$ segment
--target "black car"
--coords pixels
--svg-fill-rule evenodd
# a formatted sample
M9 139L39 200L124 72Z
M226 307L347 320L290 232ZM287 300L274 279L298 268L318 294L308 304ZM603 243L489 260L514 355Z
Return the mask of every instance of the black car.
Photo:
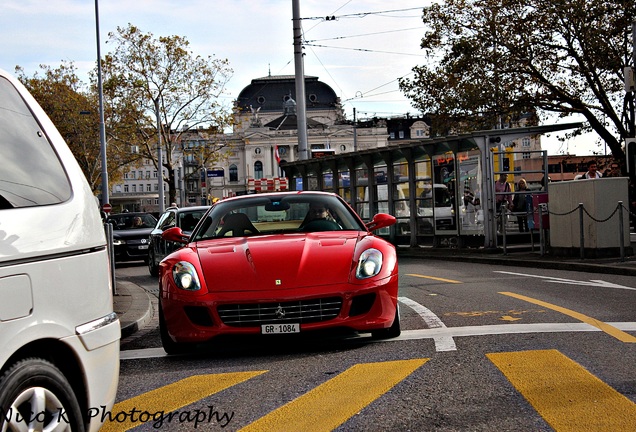
M196 207L173 208L169 208L161 215L157 224L150 234L150 239L148 251L147 261L150 274L154 276L158 276L158 264L162 259L175 250L183 246L183 244L167 241L162 238L162 232L170 228L177 227L181 228L185 235L189 235L192 231L198 222L211 206L194 206Z
M133 212L110 215L106 221L111 224L113 228L113 241L115 258L115 262L142 260L147 262L149 238L151 232L157 223L157 219L150 213Z

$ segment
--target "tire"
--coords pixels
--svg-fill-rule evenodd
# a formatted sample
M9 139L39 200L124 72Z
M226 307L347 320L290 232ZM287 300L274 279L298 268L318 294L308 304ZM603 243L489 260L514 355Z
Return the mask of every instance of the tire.
M161 303L159 303L159 327L161 340L164 351L168 354L182 354L190 352L194 349L194 344L184 343L180 343L173 341L168 332L167 327L163 313Z
M149 255L147 260L148 268L150 275L156 277L158 276L158 267L155 262L155 256L153 252L149 250Z
M38 431L53 429L57 431L84 432L85 426L79 403L69 382L59 369L51 363L45 360L37 358L29 358L17 362L7 369L0 379L0 409L3 414L0 418L0 431L26 430L25 420L30 421L28 426Z
M378 330L372 331L372 337L375 339L385 339L394 338L400 336L401 332L400 320L399 313L399 305L396 309L395 317L393 323L389 328Z

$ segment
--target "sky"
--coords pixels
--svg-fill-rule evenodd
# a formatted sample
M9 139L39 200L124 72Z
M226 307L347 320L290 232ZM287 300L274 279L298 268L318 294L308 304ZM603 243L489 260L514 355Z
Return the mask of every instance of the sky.
M398 88L398 77L412 77L411 68L426 61L419 45L424 29L420 11L433 0L403 0L399 2L387 2L383 0L298 0L305 42L304 75L315 76L333 88L343 103L347 118L352 119L354 107L358 120L375 116L385 117L420 114ZM295 71L293 49L292 0L98 0L101 56L109 51L108 34L131 24L156 37L178 35L188 39L193 54L227 59L234 72L227 86L226 102L228 106L253 79L270 75L293 75ZM19 65L29 77L39 70L41 63L56 68L64 61L73 62L81 79L88 84L88 72L96 66L97 46L95 0L3 0L0 15L0 68L12 72ZM562 144L556 140L561 133L542 137L543 148L550 154L566 153L584 155L605 150L595 145L592 134ZM574 122L582 119L570 118L559 122Z

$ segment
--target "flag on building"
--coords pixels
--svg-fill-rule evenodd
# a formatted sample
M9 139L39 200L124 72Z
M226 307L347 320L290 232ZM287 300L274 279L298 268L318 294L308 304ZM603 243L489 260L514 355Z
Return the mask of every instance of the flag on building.
M281 159L279 153L278 145L275 145L274 151L274 155L278 164L280 164Z

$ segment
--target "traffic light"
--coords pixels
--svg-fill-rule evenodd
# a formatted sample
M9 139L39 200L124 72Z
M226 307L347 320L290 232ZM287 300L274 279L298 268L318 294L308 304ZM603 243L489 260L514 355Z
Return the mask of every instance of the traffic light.
M508 157L504 157L503 160L503 171L510 171L510 160Z
M627 170L630 176L636 176L636 138L626 138L625 143L625 149L627 165Z

